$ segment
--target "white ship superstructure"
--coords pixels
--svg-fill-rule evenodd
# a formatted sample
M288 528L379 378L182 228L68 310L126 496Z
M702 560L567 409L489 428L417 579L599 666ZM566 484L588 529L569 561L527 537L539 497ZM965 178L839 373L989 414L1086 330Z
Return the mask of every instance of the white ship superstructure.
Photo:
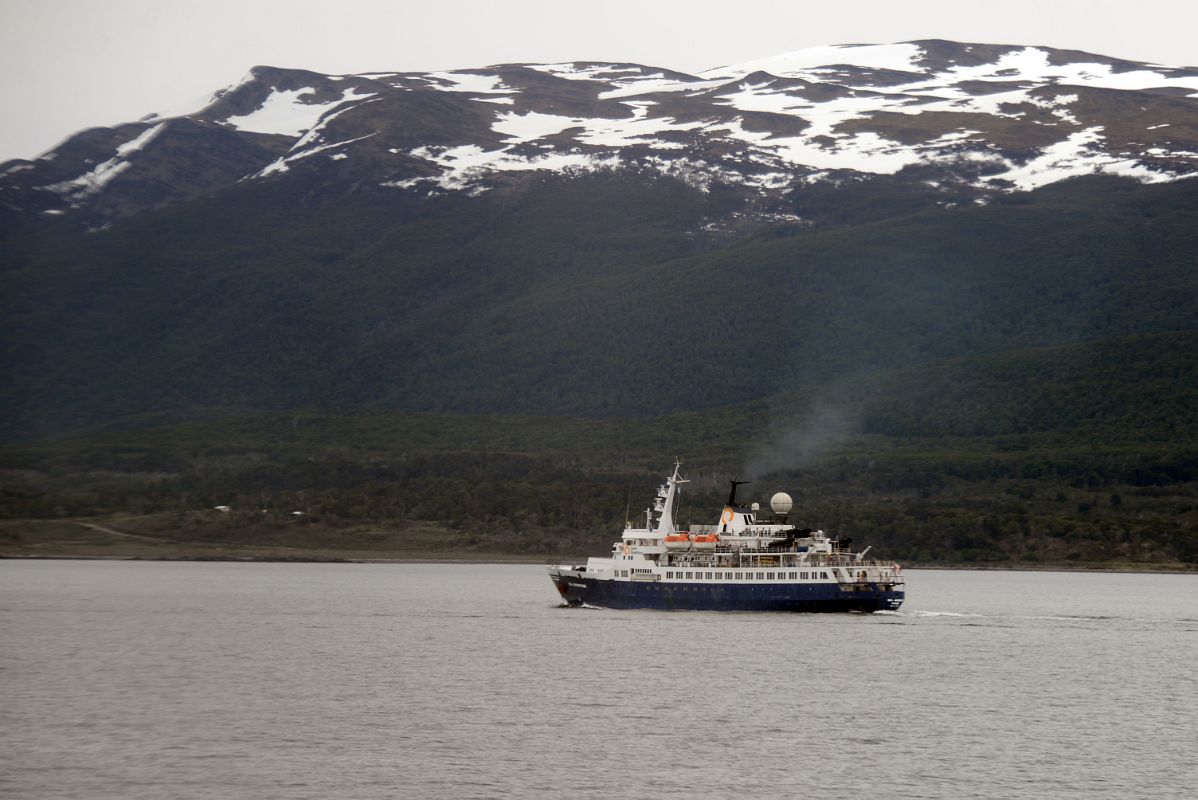
M680 462L676 462L672 473L658 491L654 507L646 511L644 528L626 527L607 558L592 557L583 565L556 565L549 568L551 578L567 603L612 607L728 610L869 611L898 609L903 600L905 586L898 563L865 558L869 548L857 553L845 549L849 541L830 538L822 531L796 527L787 520L792 506L790 497L779 492L771 501L772 515L760 515L757 503L746 507L736 502L738 481L733 481L729 497L716 524L678 529L674 520L679 487L688 481L680 477Z

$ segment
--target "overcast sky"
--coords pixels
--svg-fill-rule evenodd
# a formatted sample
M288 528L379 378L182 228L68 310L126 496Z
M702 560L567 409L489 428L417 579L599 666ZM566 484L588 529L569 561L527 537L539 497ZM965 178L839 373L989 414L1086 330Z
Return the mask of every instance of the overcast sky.
M134 120L152 112L180 109L239 79L254 64L304 68L327 73L442 70L509 62L551 62L571 60L629 61L691 72L818 45L945 38L959 41L1046 45L1172 65L1198 65L1198 0L849 0L845 2L717 0L335 0L0 0L0 159L37 156L77 129Z

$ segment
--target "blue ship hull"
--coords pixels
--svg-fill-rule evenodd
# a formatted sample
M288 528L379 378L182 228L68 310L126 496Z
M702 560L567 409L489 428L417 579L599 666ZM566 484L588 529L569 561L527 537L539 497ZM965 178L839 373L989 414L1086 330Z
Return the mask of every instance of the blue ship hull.
M869 612L898 609L906 593L890 584L855 584L848 590L835 583L719 583L601 580L568 573L551 576L563 599L570 605L588 605L618 609L820 612Z

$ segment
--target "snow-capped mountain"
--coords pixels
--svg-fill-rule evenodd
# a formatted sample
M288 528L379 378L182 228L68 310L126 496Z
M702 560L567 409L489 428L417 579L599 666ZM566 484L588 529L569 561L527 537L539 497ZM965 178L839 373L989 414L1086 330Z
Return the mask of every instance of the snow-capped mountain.
M980 202L996 194L1030 190L1062 179L1096 173L1125 176L1146 183L1173 181L1198 173L1198 69L1144 64L1052 48L917 41L897 44L828 46L690 74L640 65L611 63L509 64L448 72L329 75L260 66L189 114L152 116L119 127L84 130L35 160L0 164L0 203L10 215L73 215L89 224L246 183L292 181L303 190L479 194L516 188L537 177L616 171L675 178L703 192L718 187L738 193L757 214L788 218L805 191L881 179L904 181L939 203Z

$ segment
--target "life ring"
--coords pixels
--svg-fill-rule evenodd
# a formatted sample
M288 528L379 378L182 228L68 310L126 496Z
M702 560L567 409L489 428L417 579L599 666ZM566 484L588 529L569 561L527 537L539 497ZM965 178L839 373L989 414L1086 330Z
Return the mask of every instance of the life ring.
M630 545L624 543L623 548L623 553L625 556L630 555L631 549Z
M722 522L726 524L732 522L734 515L733 509L729 507L724 510L721 518Z

